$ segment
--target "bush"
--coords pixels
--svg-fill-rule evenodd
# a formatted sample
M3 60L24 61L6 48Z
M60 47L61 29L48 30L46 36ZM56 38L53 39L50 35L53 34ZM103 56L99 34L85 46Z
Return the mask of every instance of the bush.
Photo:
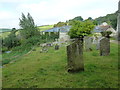
M7 59L2 61L2 65L7 64L11 61Z
M15 33L11 32L11 33L12 34L8 35L9 36L4 39L3 38L3 42L2 45L8 48L8 50L12 48L20 45L21 44L19 39L16 37Z
M111 36L109 35L113 33L110 31L103 31L105 32L101 32L102 36L104 37L108 37L109 38Z
M4 46L2 48L2 52L8 51L8 48Z

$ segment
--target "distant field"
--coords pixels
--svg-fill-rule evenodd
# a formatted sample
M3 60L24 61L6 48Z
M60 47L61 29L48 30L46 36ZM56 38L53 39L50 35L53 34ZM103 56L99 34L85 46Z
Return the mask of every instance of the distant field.
M11 29L3 29L5 30L1 29L0 30L0 39L2 37L3 38L7 37L11 32L10 33ZM54 27L52 26L54 25L48 25L44 26L38 26L39 31L42 31L47 30ZM19 32L18 30L16 33L16 36Z
M8 36L11 32L2 32L4 33L0 33L0 38L4 38Z
M0 28L0 33L3 32L8 32L12 31L12 29L8 29Z
M38 27L40 32L41 31L47 30L54 27L52 26L54 25L48 25L44 26L40 26Z

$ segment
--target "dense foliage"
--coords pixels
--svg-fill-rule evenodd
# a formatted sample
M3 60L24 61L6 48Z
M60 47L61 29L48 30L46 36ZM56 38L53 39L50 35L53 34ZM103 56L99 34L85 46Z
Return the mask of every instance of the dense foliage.
M72 26L68 34L69 34L71 38L84 38L82 37L90 35L92 30L93 30L94 26L93 22L89 20L83 22L79 21L74 21L72 22Z
M21 44L20 41L16 36L14 31L11 31L11 34L7 35L9 36L2 40L4 41L2 43L3 47L7 47L8 49L8 50L12 48L20 45Z
M95 21L99 22L97 23L100 24L104 22L107 22L109 24L116 30L117 26L117 12L116 12L112 14L108 14L105 16L96 18Z
M68 24L65 22L59 22L56 24L54 24L54 27L59 27L66 26Z
M20 33L21 33L21 34L25 39L29 39L27 38L37 35L39 35L39 32L36 25L35 24L33 19L31 15L28 13L27 18L22 12L22 19L20 19L20 23L19 24L22 29Z
M81 21L85 20L80 16L78 16L72 19L70 20L76 20Z
M45 43L49 41L54 41L57 37L58 39L58 34L52 34L50 37L48 34L42 35L40 35L40 33L37 29L37 28L34 23L34 21L30 14L28 13L27 17L26 18L24 14L22 14L22 19L20 19L20 26L22 29L15 30L17 29L13 28L12 29L12 30L10 34L5 38L3 40L1 37L2 45L2 52L9 51L7 50L11 50L15 51L13 50L18 50L19 52L19 49L24 51L25 50L29 51L31 48L32 47L35 45L42 43Z

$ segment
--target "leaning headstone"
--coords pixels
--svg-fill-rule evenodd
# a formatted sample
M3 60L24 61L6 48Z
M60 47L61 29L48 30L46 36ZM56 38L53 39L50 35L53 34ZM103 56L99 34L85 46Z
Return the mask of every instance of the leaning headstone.
M92 51L92 46L93 38L91 37L84 37L85 46L85 50L88 51Z
M68 67L68 72L73 72L84 71L84 67L83 56L83 41L79 40L76 41L70 45L68 46L67 47L67 53Z
M59 45L55 45L55 50L59 50Z
M100 56L106 56L110 54L110 39L105 37L101 39L100 42Z

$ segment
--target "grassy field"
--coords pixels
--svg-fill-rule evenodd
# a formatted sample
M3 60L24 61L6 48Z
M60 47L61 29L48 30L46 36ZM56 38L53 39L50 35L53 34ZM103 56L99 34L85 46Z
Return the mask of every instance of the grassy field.
M47 29L53 28L53 25L47 25L43 26L40 26L38 27L40 31L49 30Z
M52 26L54 25L46 25L44 26L40 26L38 27L39 31L42 31L47 30L54 27ZM11 32L2 32L4 33L0 33L0 38L4 38L8 36ZM17 31L16 34L17 36L19 33L19 31Z
M11 32L2 32L4 33L0 33L0 38L4 38L8 36Z
M36 47L36 51L33 51L27 55L25 55L17 60L16 62L8 64L2 69L3 76L2 81L3 79L3 88L118 88L118 45L116 44L111 44L111 51L110 56L99 56L99 51L95 50L95 47L93 51L89 52L84 52L84 58L85 70L84 72L74 73L69 73L68 74L66 66L67 66L66 46L60 47L60 49L55 51L53 47L49 48L49 49L48 53L41 53L39 52L41 48L40 47Z

